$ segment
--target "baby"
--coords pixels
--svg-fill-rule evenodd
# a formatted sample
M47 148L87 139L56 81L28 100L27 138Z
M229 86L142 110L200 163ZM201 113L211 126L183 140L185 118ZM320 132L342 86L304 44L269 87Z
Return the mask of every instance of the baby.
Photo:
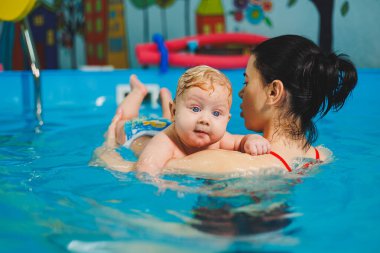
M203 65L188 69L179 79L175 98L172 102L170 92L163 87L160 92L163 114L163 118L148 119L138 118L139 109L143 100L147 93L146 87L132 74L131 79L131 91L118 108L122 111L122 119L117 126L117 142L135 151L139 156L136 166L137 172L144 172L156 177L169 160L183 157L205 149L220 149L240 151L253 155L267 154L270 150L270 143L260 135L253 134L245 135L233 135L225 131L231 116L230 111L232 100L232 91L230 82L226 76L216 69ZM155 136L148 139L146 135Z

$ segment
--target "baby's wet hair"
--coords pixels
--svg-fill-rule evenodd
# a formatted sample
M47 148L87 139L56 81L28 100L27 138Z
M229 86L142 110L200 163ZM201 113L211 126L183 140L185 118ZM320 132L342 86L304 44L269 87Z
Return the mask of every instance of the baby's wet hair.
M179 97L188 89L193 87L197 87L203 90L213 92L215 88L215 85L219 85L223 87L226 87L229 93L228 95L229 99L230 106L232 102L232 91L231 84L229 80L223 73L216 69L205 65L200 65L189 69L179 78L176 93L175 98Z

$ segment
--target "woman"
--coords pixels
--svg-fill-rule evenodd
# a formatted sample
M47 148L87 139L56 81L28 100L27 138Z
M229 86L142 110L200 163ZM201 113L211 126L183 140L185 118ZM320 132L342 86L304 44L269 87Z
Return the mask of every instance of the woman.
M206 150L190 155L183 159L177 159L169 161L166 166L171 172L174 168L176 173L209 173L213 174L241 172L254 172L277 168L281 171L293 171L295 161L310 160L315 162L326 161L329 155L328 150L320 148L316 149L311 145L317 139L317 130L312 120L318 115L325 116L331 109L338 110L343 106L346 99L357 84L357 73L354 65L342 55L323 53L320 48L311 41L303 37L295 35L284 35L267 40L254 49L246 67L244 85L238 96L242 97L241 110L241 115L244 119L246 128L256 132L262 132L264 137L270 141L272 153L254 157L240 152L217 150ZM99 157L105 161L110 168L123 171L128 171L132 169L131 164L122 160L116 153L108 152L99 152ZM116 116L110 126L106 144L113 147L115 143L115 126L120 119ZM307 168L311 163L305 163L298 167Z

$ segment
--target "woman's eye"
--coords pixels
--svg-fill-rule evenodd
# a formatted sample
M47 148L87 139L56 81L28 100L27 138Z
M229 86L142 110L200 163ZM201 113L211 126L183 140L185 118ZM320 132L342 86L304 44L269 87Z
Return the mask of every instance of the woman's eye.
M244 81L243 84L245 86L249 83L246 81Z
M200 108L195 106L191 108L193 112L199 112L200 110Z
M219 111L215 111L211 114L214 114L212 115L216 117L220 116L220 112Z

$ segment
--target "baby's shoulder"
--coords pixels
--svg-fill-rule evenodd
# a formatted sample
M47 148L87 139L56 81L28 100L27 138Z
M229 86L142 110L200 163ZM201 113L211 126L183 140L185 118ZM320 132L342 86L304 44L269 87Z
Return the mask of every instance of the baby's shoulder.
M172 152L175 152L180 149L179 148L174 136L172 135L170 130L168 129L166 129L156 134L151 141L150 145L153 145L161 147L166 149L170 149L174 151Z

